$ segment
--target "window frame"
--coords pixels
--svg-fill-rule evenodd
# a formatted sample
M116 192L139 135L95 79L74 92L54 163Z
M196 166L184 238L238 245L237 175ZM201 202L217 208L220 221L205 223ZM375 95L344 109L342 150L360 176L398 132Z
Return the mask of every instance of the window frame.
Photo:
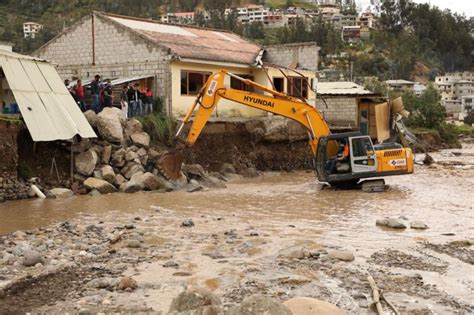
M309 90L308 86L309 82L308 83L309 78L307 77L293 76L289 76L287 82L287 94L291 96L297 97L301 97L305 99L308 99L309 94ZM294 83L294 80L301 80L301 83L299 87ZM296 93L296 91L294 91L295 85L298 90L299 90L300 94ZM306 79L306 85L304 82Z
M232 89L249 92L253 92L255 91L254 86L247 85L242 81L236 78L232 77L230 79L230 86ZM248 79L252 81L254 81L254 76L250 75L242 75L238 74L238 76L244 79ZM241 86L238 87L235 87L235 83L237 83ZM234 87L233 85L234 82Z
M273 86L274 86L276 91L281 93L285 93L285 78L283 77L273 77L272 80ZM282 82L280 83L282 83L281 87L281 91L280 91L276 88L275 79L281 80Z
M203 87L206 83L208 79L212 74L212 72L201 71L189 70L181 70L180 73L180 95L183 96L195 96L200 92L198 91L194 94L195 93L190 93L189 88L189 78L190 74L198 74L202 75L202 85ZM182 83L183 77L183 73L186 73L186 92L184 95L183 90L183 81Z

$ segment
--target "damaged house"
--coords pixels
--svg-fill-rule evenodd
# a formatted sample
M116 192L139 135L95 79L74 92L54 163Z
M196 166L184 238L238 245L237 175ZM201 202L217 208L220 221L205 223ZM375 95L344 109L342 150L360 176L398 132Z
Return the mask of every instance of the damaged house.
M299 93L310 100L314 100L314 95L307 85L315 77L318 61L319 47L314 43L306 43L295 45L282 45L270 47L266 49L229 31L208 29L193 26L166 24L151 20L98 12L94 12L64 31L34 53L34 55L49 60L55 64L62 78L79 78L86 82L97 74L123 84L129 82L139 82L142 88L148 87L163 101L164 111L177 117L183 116L210 74L223 68L242 77L251 79L263 85L294 95ZM267 116L264 112L226 101L217 110L217 116ZM228 86L238 89L249 89L242 82L228 77ZM267 73L260 67L262 61L266 65ZM302 76L289 69L296 69Z

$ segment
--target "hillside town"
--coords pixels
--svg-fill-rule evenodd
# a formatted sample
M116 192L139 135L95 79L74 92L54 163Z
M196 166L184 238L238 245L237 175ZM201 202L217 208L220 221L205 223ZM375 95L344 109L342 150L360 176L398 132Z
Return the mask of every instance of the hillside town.
M472 207L474 203L474 115L473 20L468 9L462 14L442 10L429 2L330 0L263 2L145 0L132 6L125 0L87 4L54 0L21 4L9 0L0 5L0 273L0 314L72 314L143 313L181 315L465 314L474 313L472 298L474 251Z

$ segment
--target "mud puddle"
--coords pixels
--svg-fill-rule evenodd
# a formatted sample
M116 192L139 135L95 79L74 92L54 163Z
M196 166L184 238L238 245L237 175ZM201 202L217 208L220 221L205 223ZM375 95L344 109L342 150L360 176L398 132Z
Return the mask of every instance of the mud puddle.
M75 282L63 295L23 305L19 310L34 310L46 312L76 312L84 308L93 311L168 311L172 298L189 285L205 287L218 295L226 307L240 303L245 296L261 294L283 301L295 296L311 296L333 303L353 314L372 314L370 307L371 293L366 277L370 273L389 300L401 310L417 314L473 313L474 273L472 257L473 213L474 169L465 167L474 163L473 155L451 156L449 150L432 155L441 161L463 158L463 167L457 167L455 163L418 167L415 175L386 178L389 188L385 193L369 194L358 191L344 191L321 188L311 172L266 173L257 178L228 183L227 188L191 193L182 192L122 194L94 197L78 197L66 200L23 201L1 204L0 241L0 290L30 278L37 279L35 286L47 291L50 286ZM430 227L426 230L405 229L397 230L375 226L375 220L386 216L421 221ZM43 257L42 264L24 268L22 252L34 248ZM121 275L131 275L138 283L137 290L124 292L117 289L116 282ZM8 303L18 303L23 297L18 290L0 296L1 313L8 310ZM352 254L356 259L346 261L335 258L330 253L336 249ZM56 284L36 278L46 271L57 275ZM74 280L62 273L63 267L82 271ZM182 226L182 221L192 219L194 226ZM96 279L104 279L105 284L97 285ZM472 147L457 151L469 153Z

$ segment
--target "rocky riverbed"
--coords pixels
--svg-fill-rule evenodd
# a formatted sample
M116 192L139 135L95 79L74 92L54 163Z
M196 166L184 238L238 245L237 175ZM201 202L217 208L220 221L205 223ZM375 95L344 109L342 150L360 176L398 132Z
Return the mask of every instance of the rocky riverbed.
M387 178L389 189L383 193L372 194L321 188L310 172L264 173L252 179L235 178L226 180L226 188L207 188L190 194L186 190L167 193L151 192L70 197L58 199L8 202L1 205L0 242L0 313L44 313L147 312L183 314L251 314L248 307L257 305L273 314L286 314L295 307L288 300L298 297L309 297L328 302L350 314L372 314L372 291L366 276L372 275L383 294L399 311L411 314L465 314L474 312L472 298L474 287L474 251L472 247L474 167L473 147L467 146L464 150L444 151L432 155L436 162L430 166L418 166L415 175ZM382 301L384 309L389 313L389 306Z

